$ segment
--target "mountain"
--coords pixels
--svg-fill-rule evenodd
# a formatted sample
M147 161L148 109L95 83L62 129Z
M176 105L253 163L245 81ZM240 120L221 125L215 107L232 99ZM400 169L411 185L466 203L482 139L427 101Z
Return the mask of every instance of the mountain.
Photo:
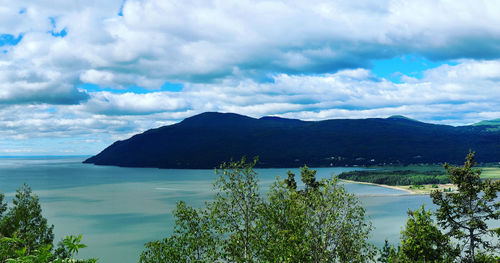
M313 166L368 165L384 164L435 163L447 162L454 163L462 163L469 149L476 151L477 160L481 162L500 162L500 132L490 129L490 126L476 125L458 127L425 123L401 116L393 116L388 118L352 119L336 119L320 121L305 121L275 117L265 117L258 119L231 113L206 112L186 119L176 124L149 130L125 140L115 142L100 153L83 162L99 165L111 165L129 167L188 168L214 168L224 161L236 160L244 156L250 157L259 156L258 167L297 167L305 164Z
M495 119L491 120L483 121L473 124L473 126L484 126L488 127L486 129L490 131L500 131L500 119Z

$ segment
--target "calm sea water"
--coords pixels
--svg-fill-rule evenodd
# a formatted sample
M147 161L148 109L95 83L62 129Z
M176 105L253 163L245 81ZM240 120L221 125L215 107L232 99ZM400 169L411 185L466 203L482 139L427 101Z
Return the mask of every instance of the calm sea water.
M140 168L124 168L81 164L82 158L0 158L0 192L4 192L9 203L16 191L25 181L40 198L44 214L55 227L56 241L68 234L84 234L83 242L89 246L80 252L79 257L98 257L101 262L138 262L138 257L143 248L144 243L162 238L170 234L173 228L173 220L171 213L177 201L182 200L193 206L199 206L213 197L212 184L215 178L214 170L179 170ZM424 203L428 207L432 207L430 197L421 195L407 196L393 196L405 192L381 187L358 184L345 184L346 190L359 196L375 228L371 240L376 246L381 246L386 238L393 243L399 242L399 232L406 221L408 208L415 209ZM265 191L277 176L285 177L287 169L257 169L262 186ZM324 178L353 168L318 168L318 177ZM289 169L299 174L299 169Z

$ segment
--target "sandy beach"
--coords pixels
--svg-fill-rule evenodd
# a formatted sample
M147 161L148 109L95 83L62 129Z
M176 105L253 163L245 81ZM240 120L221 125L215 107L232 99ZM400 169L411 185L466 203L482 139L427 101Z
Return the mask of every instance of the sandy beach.
M338 179L343 182L360 184L373 185L387 188L404 191L410 194L424 194L422 193L418 193L414 191L396 186L392 186L381 184L372 183L366 182L355 181L342 179Z

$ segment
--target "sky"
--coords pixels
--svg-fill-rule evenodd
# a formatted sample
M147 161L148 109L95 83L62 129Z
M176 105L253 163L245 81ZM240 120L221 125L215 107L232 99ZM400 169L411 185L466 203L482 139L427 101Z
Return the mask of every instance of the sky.
M401 115L427 122L452 125L464 125L500 117L500 1L464 1L454 0L384 1L285 0L281 1L237 0L105 0L50 0L22 1L0 0L0 156L55 155L94 155L115 141L149 129L176 123L189 116L208 111L231 112L256 117L269 115L308 120L385 117Z

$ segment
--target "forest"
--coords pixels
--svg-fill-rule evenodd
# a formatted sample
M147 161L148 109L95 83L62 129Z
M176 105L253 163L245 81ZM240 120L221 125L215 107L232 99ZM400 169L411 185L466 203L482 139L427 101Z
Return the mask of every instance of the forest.
M420 172L411 170L394 170L396 171L374 170L367 171L361 170L363 171L353 171L341 173L338 177L341 179L356 181L390 185L413 185L436 184L445 184L450 183L448 176L442 171L424 171Z

